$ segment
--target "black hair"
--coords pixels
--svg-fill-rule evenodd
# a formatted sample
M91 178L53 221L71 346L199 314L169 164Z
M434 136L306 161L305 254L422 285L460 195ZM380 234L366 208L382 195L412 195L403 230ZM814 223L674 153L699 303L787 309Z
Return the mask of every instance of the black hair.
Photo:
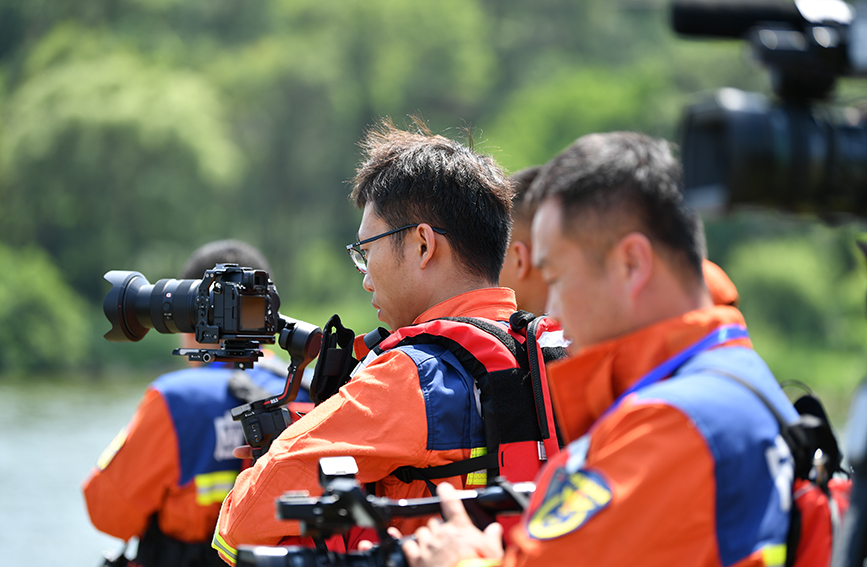
M597 254L603 254L627 232L638 231L646 235L662 254L670 257L690 275L702 277L703 233L699 216L684 206L682 195L682 168L674 156L667 141L635 132L612 132L582 136L545 166L531 185L531 198L537 203L549 197L558 197L562 206L562 229L568 234L594 242Z
M350 198L359 209L372 202L376 214L392 228L423 222L446 231L445 237L455 252L459 264L466 273L493 283L498 281L508 243L511 226L511 191L503 172L491 157L479 154L459 143L438 135L433 135L418 121L420 132L415 133L399 130L388 120L384 120L370 129L361 143L364 153L364 160L357 170ZM404 233L397 233L393 242L396 247L401 244Z
M195 250L186 261L181 271L180 279L202 279L204 272L215 267L219 263L234 263L244 267L264 270L271 274L270 264L261 252L251 245L239 240L227 239L208 243Z
M535 165L517 171L511 174L508 178L513 191L512 206L512 214L513 224L517 222L527 225L531 224L533 216L537 207L537 203L530 197L528 190L542 168L542 165Z

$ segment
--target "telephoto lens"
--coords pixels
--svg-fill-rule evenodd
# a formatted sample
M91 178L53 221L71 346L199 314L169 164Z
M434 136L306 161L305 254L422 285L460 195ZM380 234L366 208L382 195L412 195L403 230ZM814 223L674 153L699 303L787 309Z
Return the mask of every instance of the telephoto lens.
M199 286L202 280L188 280L162 279L151 285L140 272L115 270L106 273L104 277L113 286L103 302L104 313L113 327L104 336L108 341L119 342L141 340L151 327L162 333L194 333L198 320L197 299Z

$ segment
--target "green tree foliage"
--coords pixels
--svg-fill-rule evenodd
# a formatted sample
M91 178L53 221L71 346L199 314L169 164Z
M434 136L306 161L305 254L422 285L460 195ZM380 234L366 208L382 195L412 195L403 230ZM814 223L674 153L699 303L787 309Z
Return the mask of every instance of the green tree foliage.
M512 171L546 161L581 135L593 132L634 129L649 131L656 125L652 122L659 116L648 112L645 106L664 86L657 76L623 70L612 70L604 68L581 67L566 70L542 84L528 86L515 92L505 105L490 131L490 140L502 143L502 154L495 154L501 162ZM594 112L581 112L576 109L594 109Z
M864 238L858 226L831 228L817 221L762 212L743 212L724 222L712 221L708 226L710 254L727 272L738 288L741 298L740 307L746 319L755 346L781 381L797 380L818 391L839 425L847 410L851 394L858 382L867 375L867 310L864 305L867 294L867 264L854 242Z
M101 275L110 269L136 269L152 280L175 276L192 248L217 238L238 237L262 248L272 263L284 314L320 324L336 311L357 331L379 324L343 247L355 238L360 215L346 199L364 129L386 115L402 126L417 113L436 131L459 139L462 126L472 128L477 148L490 153L510 170L547 161L575 138L592 131L639 130L676 140L680 110L699 92L725 86L768 91L768 73L745 60L742 43L683 40L670 33L666 3L617 0L444 0L436 3L407 0L88 0L60 3L43 0L0 0L0 239L15 262L38 266L39 274L24 280L36 292L12 293L3 313L15 313L11 334L31 356L3 354L2 368L32 364L56 367L55 351L36 346L60 325L107 328L100 306L107 287ZM739 284L756 344L782 374L812 383L837 380L844 392L860 373L861 316L856 291L863 277L847 232L820 230L783 220L742 216L708 223L710 253ZM79 327L74 348L63 348L68 363L165 360L177 337L150 334L140 345L110 345ZM33 297L48 302L37 311ZM820 281L810 274L835 275Z
M704 91L724 85L750 90L766 90L768 81L763 71L756 66L744 64L740 55L743 46L726 42L676 43L669 37L654 49L636 52L633 59L615 66L601 61L578 59L571 61L558 60L545 65L550 69L540 77L530 69L527 79L519 84L505 96L484 137L501 163L512 171L547 161L577 138L588 133L621 130L635 130L677 141L679 134L677 126L685 105L703 96Z
M231 120L251 166L242 186L250 198L239 204L244 218L261 220L248 230L254 241L264 243L270 256L280 258L279 284L294 297L322 298L320 292L297 285L308 266L302 262L303 249L310 238L344 243L353 239L360 215L347 204L348 183L358 159L357 142L366 127L382 116L392 116L398 124L415 111L442 127L460 125L456 118L467 115L483 102L495 73L494 53L489 46L485 16L475 2L415 3L394 0L354 1L289 0L270 2L268 30L244 43L216 50L210 60L201 62L211 78L230 99L233 110Z
M0 243L0 296L5 298L0 304L0 372L19 373L30 370L52 370L72 368L87 361L90 337L90 325L89 306L66 282L62 274L44 251L34 247L14 249Z
M3 180L0 190L4 205L0 213L3 238L17 246L35 241L52 255L70 283L94 300L103 291L97 282L107 264L124 265L153 243L170 241L191 246L210 225L223 219L220 200L237 188L243 158L228 135L218 94L203 80L191 72L148 63L135 54L121 50L94 56L69 55L68 46L82 31L63 27L45 37L28 61L26 75L5 106L6 121L0 139L0 164Z

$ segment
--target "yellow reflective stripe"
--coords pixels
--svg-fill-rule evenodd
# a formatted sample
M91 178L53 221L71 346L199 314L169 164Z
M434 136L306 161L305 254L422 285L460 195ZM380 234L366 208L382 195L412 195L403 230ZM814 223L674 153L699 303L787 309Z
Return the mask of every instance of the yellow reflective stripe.
M774 545L769 545L762 548L762 554L764 563L766 567L781 567L785 565L787 552L785 544L778 544Z
M101 453L98 458L96 466L100 471L105 469L124 443L127 437L127 429L125 426Z
M194 480L196 487L196 499L198 504L202 506L207 506L216 503L221 503L229 493L233 486L238 473L235 471L220 471L216 472L197 475Z
M227 563L233 566L237 564L237 550L226 543L224 539L220 536L219 532L215 531L212 541L212 547L216 549L221 558Z
M466 484L469 486L486 486L487 482L487 473L485 469L467 474ZM485 455L487 454L487 447L478 447L476 448L472 448L470 457L472 458Z

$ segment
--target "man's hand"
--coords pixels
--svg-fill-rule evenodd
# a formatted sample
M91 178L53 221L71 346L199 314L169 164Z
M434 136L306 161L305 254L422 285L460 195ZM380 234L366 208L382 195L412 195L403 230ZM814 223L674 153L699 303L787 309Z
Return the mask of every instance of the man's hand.
M242 446L236 447L233 451L233 456L238 459L253 459L253 448L247 444Z
M408 540L403 544L402 549L411 567L453 567L461 560L474 558L501 559L504 553L502 543L503 527L497 523L490 524L482 533L471 521L460 499L456 497L456 490L450 483L441 483L436 490L442 501L441 505L445 522L435 518L430 520L427 526L419 528L415 533L415 540Z

